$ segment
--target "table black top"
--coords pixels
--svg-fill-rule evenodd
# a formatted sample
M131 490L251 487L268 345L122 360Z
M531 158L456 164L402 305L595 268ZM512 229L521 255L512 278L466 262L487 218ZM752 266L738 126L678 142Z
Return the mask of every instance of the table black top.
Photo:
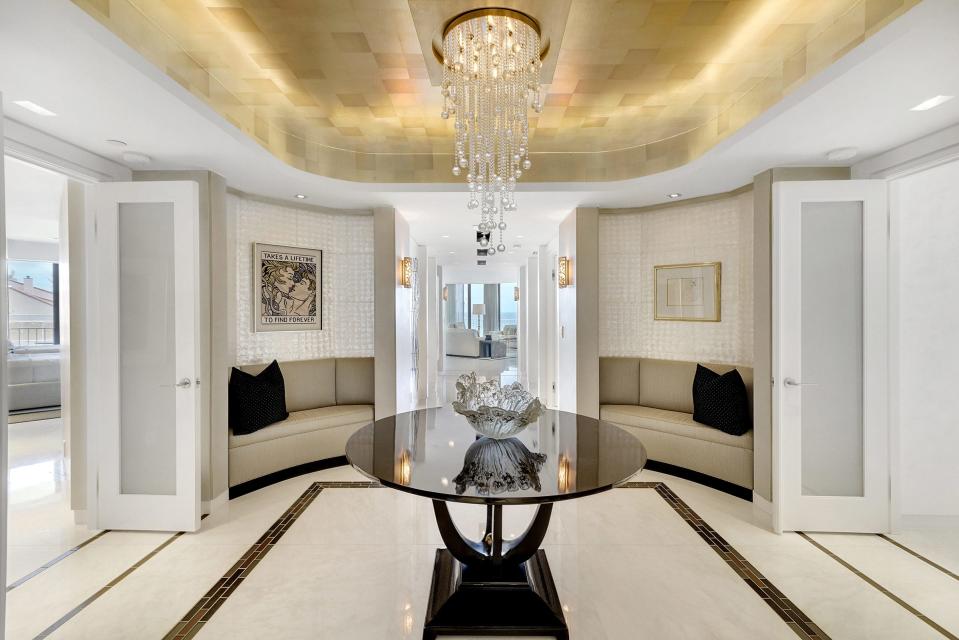
M484 504L533 504L559 501L605 491L622 482L643 468L648 457L638 437L615 425L586 416L546 409L539 418L514 437L501 440L480 437L464 418L447 406L404 413L381 419L360 429L347 442L346 455L352 465L365 475L393 488L439 500Z

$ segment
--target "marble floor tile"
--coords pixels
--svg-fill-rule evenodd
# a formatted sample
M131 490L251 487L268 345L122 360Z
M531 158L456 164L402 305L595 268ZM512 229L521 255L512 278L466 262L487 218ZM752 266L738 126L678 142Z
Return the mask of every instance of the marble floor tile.
M889 535L888 537L905 546L956 575L959 575L959 527L951 526L945 526L936 528L904 530Z
M442 546L429 500L385 488L355 489L324 489L201 629L196 638L402 639L421 636L435 550ZM556 504L544 544L573 637L578 640L796 638L783 621L653 489L622 489ZM296 477L238 498L203 521L200 532L182 535L83 609L53 634L53 638L161 638L314 481L367 481L351 468L339 467ZM834 639L907 639L942 638L934 630L797 534L778 535L757 525L752 504L681 479L644 470L634 481L663 481ZM108 533L8 594L7 638L31 638L168 538L168 534ZM955 618L948 605L957 598L947 577L877 536L815 536L817 540L891 589L952 630ZM454 504L450 511L463 534L479 539L486 519L483 506ZM534 514L535 506L504 508L504 532L507 537L520 534ZM926 545L949 543L935 537Z
M8 426L8 446L9 484L7 585L11 584L98 533L84 525L76 525L70 505L69 479L63 454L64 440L62 419L22 421Z
M959 635L959 581L921 561L875 535L837 534L808 534L816 541L922 613L955 635Z
M6 640L14 640L32 638L97 591L169 538L171 534L150 532L109 532L57 564L7 593Z

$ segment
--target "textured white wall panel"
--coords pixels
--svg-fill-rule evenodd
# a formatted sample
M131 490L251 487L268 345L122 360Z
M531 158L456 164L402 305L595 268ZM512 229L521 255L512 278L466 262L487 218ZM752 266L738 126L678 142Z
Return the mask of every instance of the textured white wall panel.
M237 254L237 364L268 362L275 358L281 361L334 357L373 356L373 232L372 215L322 213L271 204L230 194L228 202L229 212L236 219ZM252 328L253 303L252 248L255 242L323 250L322 304L324 330L295 332L254 332Z
M751 365L753 361L752 270L753 234L753 193L748 192L729 197L695 204L638 212L619 210L601 212L599 229L600 303L600 356L649 357L649 358ZM663 265L715 261L722 262L722 319L720 323L654 320L653 267Z

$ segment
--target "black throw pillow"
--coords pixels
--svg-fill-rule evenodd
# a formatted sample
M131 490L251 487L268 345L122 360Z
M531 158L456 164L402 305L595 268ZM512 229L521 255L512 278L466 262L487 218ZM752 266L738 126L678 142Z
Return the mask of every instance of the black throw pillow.
M229 422L235 436L249 434L269 425L286 419L289 415L286 409L284 379L278 363L275 359L271 364L255 376L234 367L231 374L228 394Z
M696 422L717 428L726 433L733 435L743 435L752 428L747 390L740 373L735 369L721 375L698 364L692 388L694 409L693 418Z

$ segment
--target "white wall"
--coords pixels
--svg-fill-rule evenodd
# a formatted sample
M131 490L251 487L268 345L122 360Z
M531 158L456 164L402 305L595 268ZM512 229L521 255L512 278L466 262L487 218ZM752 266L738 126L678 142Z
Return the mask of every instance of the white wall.
M412 320L412 304L413 290L402 286L400 280L400 260L405 257L416 257L416 244L410 235L408 222L397 212L395 216L395 248L393 264L396 271L395 302L396 404L396 414L412 410L416 403L416 381L413 376L413 359L412 336L415 329Z
M354 213L323 212L284 206L231 194L228 198L228 212L236 220L236 281L237 285L236 326L236 364L267 362L275 358L281 361L334 357L373 356L373 225L372 216ZM253 303L252 244L256 242L324 250L322 288L324 329L320 331L255 333L252 328Z
M521 347L525 352L523 371L525 374L529 391L536 396L543 396L539 384L539 373L541 330L541 319L538 300L539 270L539 256L533 256L528 259L525 276L525 282L520 284L520 306L526 319L525 342Z
M500 265L493 263L497 258L488 258L491 263L486 266L480 266L473 264L452 264L443 266L443 283L484 283L493 284L503 282L518 282L519 269L516 265L504 264Z
M641 210L602 210L600 218L599 235L600 356L641 357L748 365L753 363L753 194L747 192L690 204ZM722 262L722 321L717 323L664 321L653 321L653 266L714 261Z
M556 387L557 406L561 411L576 412L577 360L576 327L576 290L578 262L576 258L576 221L577 214L575 210L561 222L559 230L558 255L572 258L572 285L557 290L557 348Z
M898 356L899 440L899 497L901 514L908 515L959 516L959 435L956 394L959 383L959 280L953 276L959 269L959 159L954 161L892 181L890 202L894 219L893 251L898 251L898 274L893 275L899 301L892 313L898 316L898 329L893 339L899 343L893 360Z

